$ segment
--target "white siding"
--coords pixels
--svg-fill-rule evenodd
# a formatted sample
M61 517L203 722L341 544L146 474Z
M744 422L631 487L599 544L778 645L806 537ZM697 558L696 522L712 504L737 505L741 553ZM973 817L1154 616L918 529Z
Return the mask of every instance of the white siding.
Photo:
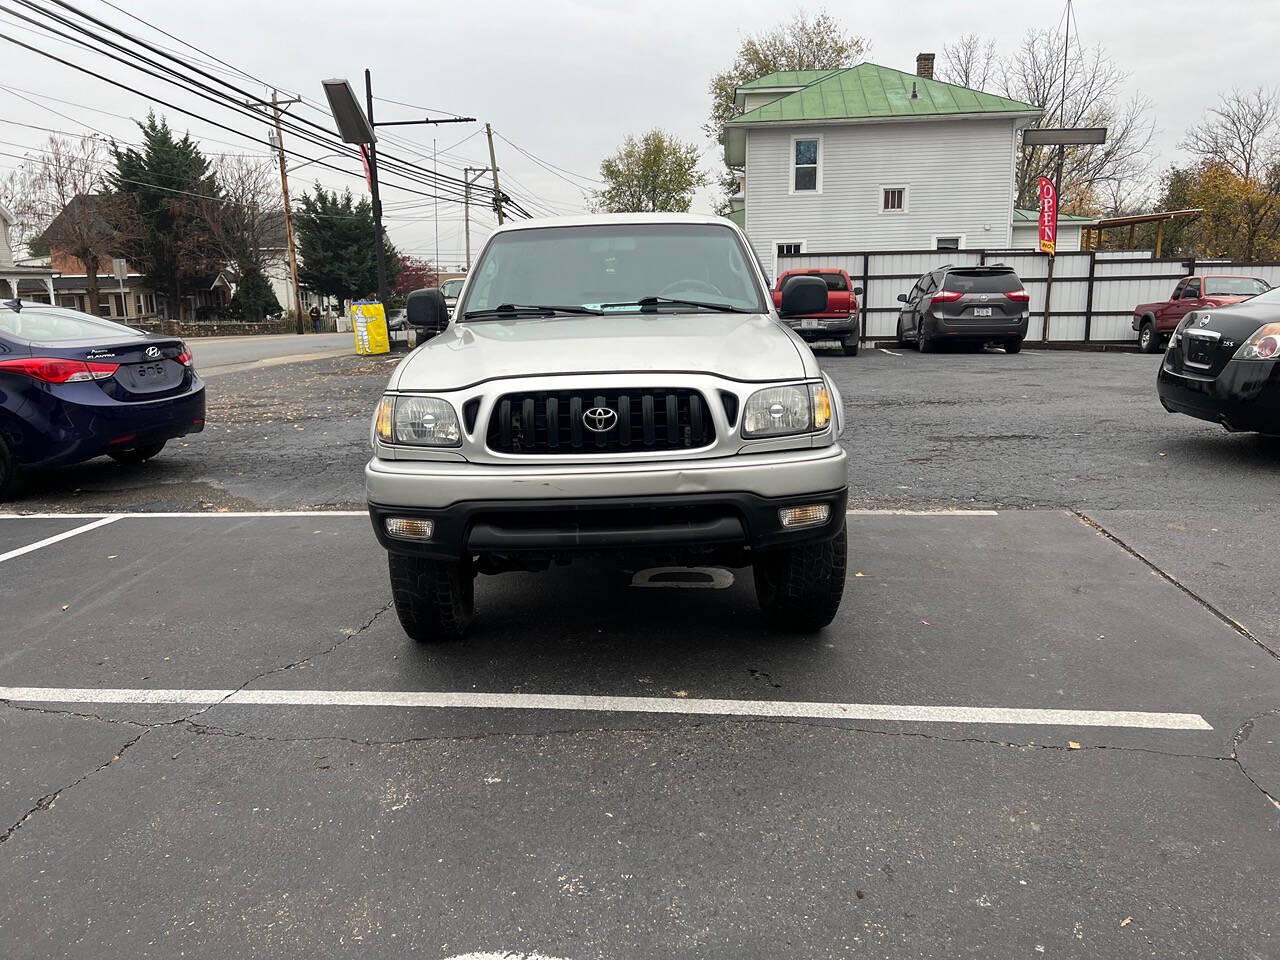
M1038 250L1039 240L1038 223L1034 221L1018 221L1013 224L1013 238L1010 248L1016 250ZM1060 222L1058 230L1058 244L1057 249L1061 252L1078 252L1081 248L1081 237L1082 231L1080 227Z
M772 263L774 239L805 239L808 253L860 250L929 249L935 236L964 235L967 247L1001 248L1012 243L1014 121L1005 119L902 122L747 129L746 230L766 266ZM798 136L822 136L821 193L790 193L792 139ZM880 187L907 185L909 212L882 214Z
M784 92L774 89L769 89L764 91L754 92L744 92L744 105L743 114L766 104L777 100L784 96L789 95L790 90Z

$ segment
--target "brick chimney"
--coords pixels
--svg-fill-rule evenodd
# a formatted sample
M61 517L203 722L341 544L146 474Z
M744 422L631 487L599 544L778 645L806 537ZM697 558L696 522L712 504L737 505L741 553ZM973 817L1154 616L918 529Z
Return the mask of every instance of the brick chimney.
M934 76L934 69L935 53L918 53L916 60L916 74L923 78L932 79Z

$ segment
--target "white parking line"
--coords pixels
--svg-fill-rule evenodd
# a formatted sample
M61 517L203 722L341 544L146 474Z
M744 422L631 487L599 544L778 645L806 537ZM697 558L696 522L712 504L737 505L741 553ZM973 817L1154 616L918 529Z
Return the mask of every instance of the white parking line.
M999 512L995 510L981 509L950 509L928 510L886 509L847 509L846 514L852 516L904 516L937 517L990 516L998 516Z
M46 546L74 537L78 535L114 522L122 517L120 515L113 515L100 518L92 522L10 551L0 554L0 563L40 549Z
M125 519L190 518L262 518L287 517L369 517L368 510L315 510L311 511L215 511L167 512L86 513L60 513L0 514L0 519L77 519L100 518L111 520Z
M899 357L903 354L896 353L885 348L877 348L882 352L891 356Z
M892 721L939 723L1108 727L1178 730L1213 730L1201 715L1189 713L929 705L911 705L613 696L358 690L280 690L0 687L0 701L99 704L206 704L320 707L394 707L451 709L489 709L759 717L763 718Z

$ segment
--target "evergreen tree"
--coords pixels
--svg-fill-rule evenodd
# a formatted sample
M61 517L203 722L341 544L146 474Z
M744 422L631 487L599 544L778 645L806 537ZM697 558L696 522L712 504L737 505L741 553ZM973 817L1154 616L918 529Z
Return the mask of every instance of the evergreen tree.
M355 200L349 190L340 193L325 190L318 182L313 193L302 195L295 219L300 259L299 278L302 285L319 294L346 299L358 299L376 292L378 286L371 202L365 198ZM394 288L403 260L387 239L386 254L389 288Z

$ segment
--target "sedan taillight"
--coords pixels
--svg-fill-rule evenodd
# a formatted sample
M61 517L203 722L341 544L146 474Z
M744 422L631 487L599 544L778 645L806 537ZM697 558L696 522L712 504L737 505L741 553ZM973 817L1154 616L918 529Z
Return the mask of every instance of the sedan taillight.
M1024 303L1029 302L1029 293L1024 289L1009 291L1005 292L1005 296L1012 301Z
M47 383L56 384L107 379L114 375L120 364L95 361L84 361L59 358L47 358L33 357L0 360L0 372L14 373Z
M189 348L183 343L181 352L177 355L172 358L184 366L190 366L193 360L193 356Z

